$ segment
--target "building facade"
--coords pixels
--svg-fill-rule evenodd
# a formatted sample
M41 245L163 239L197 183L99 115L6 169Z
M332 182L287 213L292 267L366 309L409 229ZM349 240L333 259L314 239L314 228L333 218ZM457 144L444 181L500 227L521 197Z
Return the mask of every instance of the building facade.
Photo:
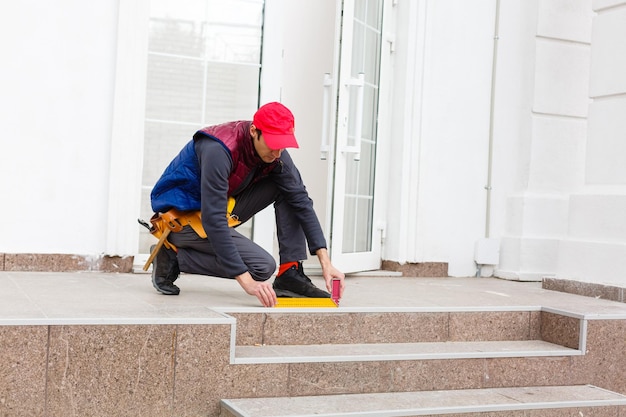
M141 260L151 241L135 220L150 215L146 204L150 185L181 146L203 125L238 118L250 118L258 103L281 101L293 110L301 148L293 152L330 241L334 260L346 271L378 269L381 264L435 266L450 276L492 275L509 279L536 280L547 277L625 286L626 224L621 206L626 203L626 121L626 1L611 0L354 0L334 1L279 0L224 2L192 0L167 8L167 2L152 0L88 2L61 0L53 3L34 0L10 4L0 18L5 59L1 72L0 113L3 149L0 158L3 230L0 246L4 269L43 269L54 256L76 259L94 269L104 257ZM248 228L255 240L273 251L272 212L266 211Z

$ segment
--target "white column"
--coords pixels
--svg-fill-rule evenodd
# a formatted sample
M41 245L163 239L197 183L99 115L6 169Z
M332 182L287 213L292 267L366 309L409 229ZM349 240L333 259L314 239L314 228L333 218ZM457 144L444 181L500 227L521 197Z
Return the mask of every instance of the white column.
M584 146L587 126L591 25L592 11L589 1L575 2L538 0L537 31L534 48L534 68L532 106L527 116L521 115L521 123L530 123L530 130L527 137L521 138L519 148L524 150L516 157L518 180L517 191L507 197L505 211L505 227L502 239L500 263L495 272L496 276L509 279L528 280L540 280L544 276L555 276L558 266L559 248L568 231L569 195L582 187L584 168Z
M143 159L146 79L149 11L149 0L119 1L118 39L113 121L112 126L108 212L106 250L106 255L135 255L138 249L138 227L137 218L140 212Z
M626 8L626 0L594 0L594 11L591 52L590 96L593 100L589 107L589 121L586 148L584 188L570 196L568 236L560 245L557 277L604 284L625 285L626 255L626 157L626 77Z

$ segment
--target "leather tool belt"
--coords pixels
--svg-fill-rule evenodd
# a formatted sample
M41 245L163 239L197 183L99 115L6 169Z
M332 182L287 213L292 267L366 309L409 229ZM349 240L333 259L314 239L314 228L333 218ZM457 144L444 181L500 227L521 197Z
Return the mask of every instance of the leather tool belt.
M201 211L180 211L176 209L171 209L164 213L155 213L150 220L151 226L150 231L153 236L160 240L167 229L171 232L180 232L184 226L189 226L202 238L207 238L207 235L202 225L201 215ZM229 197L227 205L227 218L229 227L235 227L241 223L236 215L231 214L235 204L235 198ZM176 247L166 239L162 242L166 247L176 251Z
M171 209L164 213L155 213L150 220L151 226L149 226L143 222L139 222L149 227L150 233L158 239L158 241L145 264L143 269L147 271L150 265L162 246L177 251L177 248L167 240L169 233L174 232L180 232L184 226L189 226L202 238L207 238L207 234L202 225L201 216L201 211L180 211L175 209ZM235 198L229 197L227 204L227 211L226 215L229 227L235 227L241 223L236 215L231 214L235 204Z

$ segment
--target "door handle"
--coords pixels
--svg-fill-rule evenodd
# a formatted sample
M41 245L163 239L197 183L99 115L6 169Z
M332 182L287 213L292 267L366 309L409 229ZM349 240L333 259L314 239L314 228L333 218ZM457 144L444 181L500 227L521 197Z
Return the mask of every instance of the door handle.
M330 146L329 145L329 128L330 130L329 122L331 107L330 103L331 95L331 88L333 81L329 73L325 73L323 81L323 99L322 122L322 133L320 150L321 156L319 157L323 160L327 159Z
M357 95L355 120L354 141L354 145L345 144L343 148L343 152L349 152L354 153L354 160L359 162L361 151L362 127L363 118L364 96L364 73L359 73L356 78L351 78L346 84L347 88L353 87L357 87Z

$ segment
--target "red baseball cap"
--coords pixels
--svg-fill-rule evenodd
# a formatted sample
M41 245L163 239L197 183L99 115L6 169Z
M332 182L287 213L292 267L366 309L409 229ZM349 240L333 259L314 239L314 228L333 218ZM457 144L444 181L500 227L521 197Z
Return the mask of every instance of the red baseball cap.
M275 102L270 102L260 107L254 115L253 120L253 124L261 131L266 143L270 149L275 150L287 148L300 148L294 135L295 125L294 117L291 111L281 103Z

